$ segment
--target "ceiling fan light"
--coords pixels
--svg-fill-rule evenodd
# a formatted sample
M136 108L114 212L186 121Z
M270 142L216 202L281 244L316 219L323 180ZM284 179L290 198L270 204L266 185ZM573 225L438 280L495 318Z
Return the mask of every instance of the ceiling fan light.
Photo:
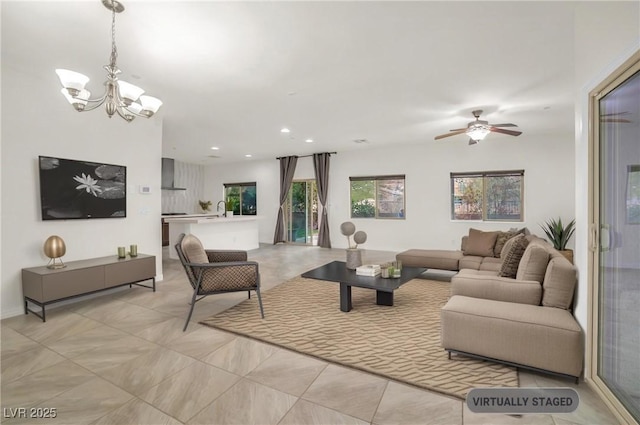
M89 77L86 76L77 72L64 69L56 69L56 72L63 87L68 91L70 95L74 96L78 92L84 89L86 85L89 81Z
M123 100L127 106L131 103L136 101L144 92L142 88L121 80L117 82L120 95Z
M483 140L490 132L490 131L486 126L480 125L476 125L478 126L473 126L468 129L466 133L471 139L476 141Z

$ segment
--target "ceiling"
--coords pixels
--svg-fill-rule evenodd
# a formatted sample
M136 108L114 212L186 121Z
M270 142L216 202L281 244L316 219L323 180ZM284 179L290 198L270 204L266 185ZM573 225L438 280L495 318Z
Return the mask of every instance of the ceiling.
M159 115L163 120L163 156L200 164L247 161L285 155L374 148L387 145L452 143L467 144L464 134L434 142L434 137L473 120L471 110L484 109L483 120L518 123L523 138L572 133L574 128L574 35L572 2L276 2L136 1L125 1L126 11L116 16L116 37L121 78L140 86L164 102ZM98 0L67 2L2 2L2 61L51 82L51 90L60 90L55 68L73 69L92 78L87 88L96 94L101 90L110 51L111 14ZM485 142L510 135L490 134ZM75 113L60 95L60 105ZM288 135L280 132L282 126L292 130Z

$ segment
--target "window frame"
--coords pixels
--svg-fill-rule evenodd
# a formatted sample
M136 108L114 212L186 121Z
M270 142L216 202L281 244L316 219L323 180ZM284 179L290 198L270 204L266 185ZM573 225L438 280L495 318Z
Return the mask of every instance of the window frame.
M240 202L238 208L238 213L236 214L234 210L234 215L238 215L255 216L258 214L257 191L257 182L239 182L235 183L223 183L224 196L225 204L225 210L226 208L226 202L228 201L227 188L237 187L240 189L239 192ZM242 187L251 187L255 188L256 196L256 203L255 214L242 214L243 208L243 203L242 194L243 192Z
M450 172L450 220L458 222L466 222L470 221L483 222L524 222L524 185L525 169L517 170L484 171L476 172ZM491 178L493 177L520 177L520 215L518 219L508 219L504 218L494 219L488 218L487 198L487 189L486 178ZM482 178L482 201L481 205L482 211L482 217L478 219L468 219L456 218L455 211L455 185L454 180L457 178Z
M349 177L349 200L350 218L355 219L360 219L405 220L407 215L406 208L406 174L394 174L392 175L365 176ZM402 216L393 217L389 216L390 217L379 216L379 207L380 201L378 197L379 190L378 189L378 181L387 181L388 180L403 180L404 184L402 197L403 197L402 209L403 213ZM374 193L375 199L374 212L374 216L370 217L353 217L352 198L352 188L351 183L355 181L374 181Z

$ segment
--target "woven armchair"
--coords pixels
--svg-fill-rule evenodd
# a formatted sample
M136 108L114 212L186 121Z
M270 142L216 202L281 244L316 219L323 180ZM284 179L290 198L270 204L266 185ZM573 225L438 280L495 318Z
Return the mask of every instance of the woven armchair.
M247 251L219 250L205 250L200 240L193 235L181 234L175 246L179 258L186 272L189 282L194 290L189 313L183 331L187 329L196 302L209 295L232 292L247 291L250 299L251 291L255 291L258 297L261 317L265 318L260 293L260 279L258 262L247 261Z

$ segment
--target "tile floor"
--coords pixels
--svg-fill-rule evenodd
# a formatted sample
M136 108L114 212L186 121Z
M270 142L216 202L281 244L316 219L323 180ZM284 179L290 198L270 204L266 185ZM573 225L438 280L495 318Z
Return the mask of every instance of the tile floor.
M559 415L481 415L470 412L462 401L322 361L252 340L198 325L200 320L235 305L246 297L245 293L211 296L198 303L187 331L182 332L191 292L178 261L163 259L164 281L158 283L156 294L145 288L122 289L48 310L46 324L32 315L9 318L1 321L1 387L2 423L76 424L378 424L617 424L616 420L588 386L529 372L520 372L521 386L576 388L582 403L575 413ZM307 270L344 256L344 251L292 245L264 246L250 253L250 259L260 261L263 292ZM56 408L56 418L34 419L14 417L17 408ZM394 253L367 250L364 262L391 261Z

